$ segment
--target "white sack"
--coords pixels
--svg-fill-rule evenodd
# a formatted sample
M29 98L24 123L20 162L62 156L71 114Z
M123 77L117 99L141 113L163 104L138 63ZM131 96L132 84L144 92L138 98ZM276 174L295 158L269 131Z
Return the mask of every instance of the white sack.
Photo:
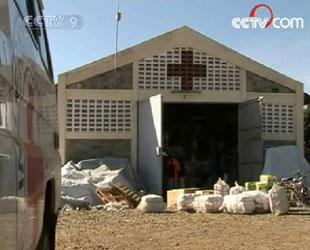
M162 197L157 195L150 194L150 195L143 196L141 199L141 201L137 208L140 211L148 213L160 213L164 212L166 208L166 204L164 202Z
M177 206L177 210L182 211L187 211L192 210L194 209L193 204L193 203L195 199L198 195L193 193L189 194L181 194L177 196L176 202Z
M271 212L276 215L280 215L285 214L288 212L289 208L289 206L286 193L286 189L275 184L274 184L272 188L269 192L269 197Z
M222 205L224 200L223 196L219 195L203 195L201 196L197 196L194 201L193 206L196 212L200 213L215 212L219 212L220 208Z
M216 184L214 184L214 194L218 194L224 196L229 194L229 190L230 188L228 184L223 180L220 177Z
M236 195L244 192L244 190L245 190L243 186L239 186L237 182L235 182L235 186L230 188L230 190L229 194L232 195Z
M150 194L151 195L146 195L141 198L142 203L143 202L150 203L162 203L163 201L163 197L158 195L154 195Z
M258 213L265 213L270 212L269 194L268 196L268 194L261 191L247 191L240 194L241 197L248 197L252 198L255 204L255 212Z
M254 212L255 208L255 204L253 198L239 195L228 195L224 197L224 201L222 207L219 209L221 210L228 213L241 214L251 214Z

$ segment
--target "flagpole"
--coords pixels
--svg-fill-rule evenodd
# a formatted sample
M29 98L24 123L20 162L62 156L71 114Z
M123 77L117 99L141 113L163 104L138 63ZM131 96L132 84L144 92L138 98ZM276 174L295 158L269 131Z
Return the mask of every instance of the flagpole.
M115 46L115 60L114 64L116 65L114 65L115 71L115 85L117 85L117 62L118 48L119 32L119 22L121 19L120 4L119 0L117 0L117 6L116 23L116 29Z

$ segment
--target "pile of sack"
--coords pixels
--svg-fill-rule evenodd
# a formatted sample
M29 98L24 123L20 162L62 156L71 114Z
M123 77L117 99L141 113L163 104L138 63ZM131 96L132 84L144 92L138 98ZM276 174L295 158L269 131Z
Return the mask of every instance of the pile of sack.
M278 215L284 214L288 212L289 208L286 192L285 188L274 184L270 191L268 193L261 191L245 191L244 187L238 185L238 183L235 183L235 187L230 188L229 195L225 195L222 206L220 207L220 211L236 214L242 214L265 213L272 212L273 214ZM221 185L224 186L223 182Z
M272 188L268 193L256 190L254 191L245 191L245 188L236 182L234 187L230 187L224 180L219 179L217 183L214 186L214 194L210 195L190 194L183 194L178 196L177 201L177 206L178 210L189 211L195 211L201 213L206 213L223 212L235 214L267 213L271 212L276 215L284 214L288 212L289 208L285 188L274 184Z
M198 213L210 213L223 212L235 214L267 213L271 212L276 215L279 215L287 213L289 209L289 204L288 202L285 188L274 184L269 193L257 190L253 191L245 191L244 187L235 182L235 186L231 188L222 180L220 179L214 186L214 194L205 195L194 193L178 195L176 202L178 211L194 211ZM164 202L162 197L157 195L147 195L142 197L141 202L138 207L138 210L145 212L154 213L164 212L166 208L166 204Z
M267 193L260 191L242 191L242 186L241 188L237 183L236 186L230 190L230 195L225 196L223 203L220 209L221 211L229 213L240 214L265 213L271 212L276 215L279 215L287 213L289 209L289 204L288 202L285 188L274 184L271 190Z

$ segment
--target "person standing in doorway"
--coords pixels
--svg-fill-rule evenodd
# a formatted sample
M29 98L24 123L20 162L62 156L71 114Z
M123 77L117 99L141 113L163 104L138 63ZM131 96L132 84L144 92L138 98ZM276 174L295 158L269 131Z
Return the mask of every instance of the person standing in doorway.
M173 155L167 155L164 160L164 164L165 174L167 177L167 188L168 190L180 188L184 187L184 171L182 171L182 169L180 161Z

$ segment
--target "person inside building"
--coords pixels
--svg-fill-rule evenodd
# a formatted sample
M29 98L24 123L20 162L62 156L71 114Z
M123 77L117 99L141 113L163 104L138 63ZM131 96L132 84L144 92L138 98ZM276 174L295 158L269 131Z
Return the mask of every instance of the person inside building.
M185 152L181 147L177 146L172 146L165 152L164 157L164 173L166 177L167 189L169 190L173 189L184 188L185 186L185 166L184 168L185 160Z

